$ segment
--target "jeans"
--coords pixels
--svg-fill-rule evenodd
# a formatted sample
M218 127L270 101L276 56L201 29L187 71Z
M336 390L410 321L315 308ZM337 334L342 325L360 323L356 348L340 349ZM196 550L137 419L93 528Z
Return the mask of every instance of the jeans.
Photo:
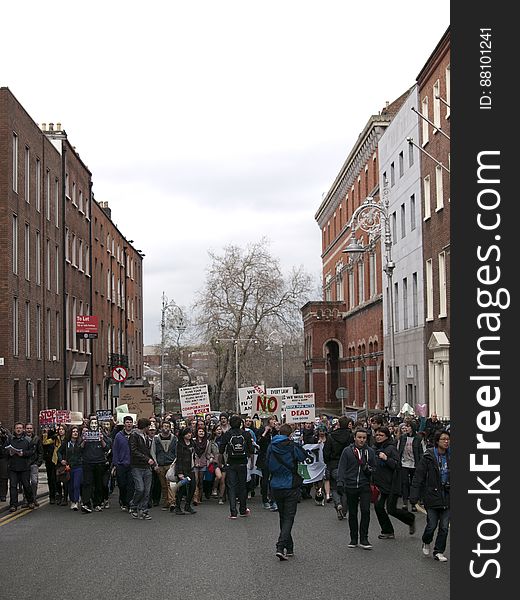
M152 471L150 467L140 468L132 467L132 474L134 485L134 492L131 504L135 510L147 512L152 478Z
M338 468L333 468L330 474L331 490L331 494L333 501L334 507L337 508L340 504L343 508L343 512L347 513L347 504L345 495L340 495L337 490L337 478Z
M438 525L438 530L433 552L433 554L441 553L445 552L450 522L450 509L427 508L427 523L422 538L422 542L429 545L433 539L435 531Z
M70 501L75 503L79 502L80 496L81 487L83 480L83 466L78 466L72 468L70 472L70 479L68 483L68 492Z
M413 479L415 472L415 468L402 467L401 471L402 481L402 495L403 505L407 505L410 493L410 489Z
M270 495L269 475L269 471L267 467L261 468L262 474L260 482L260 488L262 499L262 503L268 503L270 499Z
M9 477L10 497L10 507L18 507L18 486L20 482L22 484L24 493L28 503L33 503L34 499L30 483L30 470L22 471L16 471L8 470Z
M180 508L182 499L185 498L185 506L188 507L190 506L195 490L196 483L195 482L195 476L194 472L190 472L190 473L184 476L190 478L190 482L182 485L177 484L177 488L175 500L176 504L176 507Z
M134 491L134 483L132 475L132 470L130 465L116 465L116 478L119 491L119 505L128 508L130 505Z
M237 515L236 501L237 495L239 500L239 510L240 514L245 514L247 507L247 491L246 487L247 471L247 464L233 464L226 466L226 481L228 489L228 497L230 508L230 513L232 517Z
M37 464L36 463L32 464L31 463L30 474L30 480L31 488L33 492L33 500L35 501L37 497L38 481L38 472L39 468Z
M389 494L381 491L379 498L374 506L377 518L380 525L382 534L394 534L394 529L389 516L389 514L409 526L415 521L415 516L413 513L406 510L397 508L397 504L398 496L395 494Z
M294 549L294 543L291 533L297 509L297 505L301 494L299 487L293 489L272 489L272 495L277 504L279 516L280 532L278 540L276 544L276 550L282 552L286 549L287 551L292 553Z
M346 488L346 493L348 512L348 518L351 541L358 544L358 536L361 543L368 541L368 535L370 519L370 487L367 485L361 488ZM361 517L358 525L358 506L360 509Z

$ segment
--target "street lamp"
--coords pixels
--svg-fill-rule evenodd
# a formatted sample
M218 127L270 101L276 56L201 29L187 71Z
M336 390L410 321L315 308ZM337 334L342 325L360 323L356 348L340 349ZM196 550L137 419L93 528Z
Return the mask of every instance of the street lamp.
M354 232L358 227L363 231L368 233L370 242L379 234L384 233L385 260L384 270L388 278L389 296L390 368L389 374L390 392L390 409L392 413L397 414L398 410L395 370L395 335L393 289L393 272L395 268L395 264L392 258L392 241L389 214L388 182L385 178L382 201L377 201L370 196L354 211L347 225ZM342 252L352 256L353 260L358 260L367 249L354 236Z
M166 314L168 310L175 310L176 313L173 322L173 327L178 333L178 340L186 328L184 317L181 308L172 300L168 302L163 290L162 299L161 322L161 417L163 417L165 413L164 375L165 343Z
M235 354L235 376L236 398L236 410L237 414L240 414L239 393L239 372L238 367L239 363L238 356L238 346L239 342L249 342L258 343L258 340L251 338L218 338L214 340L217 345L221 342L233 342L234 346Z
M277 330L273 330L267 337L267 345L266 350L271 350L270 343L272 336L275 342L274 343L280 346L281 362L281 387L284 387L284 352L283 350L284 346L283 341L281 335Z

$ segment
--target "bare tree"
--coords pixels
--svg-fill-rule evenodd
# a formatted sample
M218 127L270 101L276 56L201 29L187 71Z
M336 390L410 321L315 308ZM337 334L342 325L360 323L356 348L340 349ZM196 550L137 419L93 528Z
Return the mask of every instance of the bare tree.
M256 342L266 339L272 327L289 335L301 333L300 307L307 301L312 289L311 277L301 268L293 268L287 277L283 275L278 260L269 252L269 241L264 238L243 248L232 245L226 246L221 255L209 251L211 263L207 271L205 287L199 292L196 307L196 320L203 338L208 342L216 355L216 380L212 388L212 406L220 410L221 398L225 392L225 404L233 407L235 373L234 346L230 343L216 343L219 339L238 340L239 363L244 363L244 359L251 354Z

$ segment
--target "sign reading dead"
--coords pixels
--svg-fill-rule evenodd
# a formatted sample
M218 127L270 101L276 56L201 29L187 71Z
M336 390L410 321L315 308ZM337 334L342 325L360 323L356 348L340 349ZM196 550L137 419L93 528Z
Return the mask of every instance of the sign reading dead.
M179 393L181 408L182 417L190 417L201 414L205 414L211 411L208 387L207 383L202 385L190 386L179 388Z
M257 394L254 395L252 410L252 415L257 414L259 418L266 418L276 416L280 421L282 401L282 395Z
M302 394L294 394L285 396L286 423L301 423L314 421L315 417L315 393L304 393Z

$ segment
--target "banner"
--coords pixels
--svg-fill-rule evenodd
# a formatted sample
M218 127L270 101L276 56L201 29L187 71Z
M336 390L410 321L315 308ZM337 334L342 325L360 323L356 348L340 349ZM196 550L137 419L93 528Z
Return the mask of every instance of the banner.
M181 408L181 413L183 417L192 417L198 414L205 414L211 411L208 387L207 383L202 385L194 386L190 386L179 388L179 393Z
M287 395L285 400L286 416L286 423L290 424L295 423L299 423L312 422L315 418L315 393L304 393L302 394L297 394Z
M303 484L308 484L323 480L325 473L326 466L323 459L323 444L306 444L302 447L309 452L311 456L304 462L298 464L298 472L304 479Z

